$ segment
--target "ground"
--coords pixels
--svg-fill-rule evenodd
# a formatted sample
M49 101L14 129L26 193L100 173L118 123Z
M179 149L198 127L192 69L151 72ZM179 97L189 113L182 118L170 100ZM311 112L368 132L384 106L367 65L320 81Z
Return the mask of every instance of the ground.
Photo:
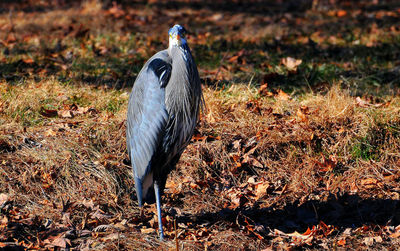
M112 250L163 249L192 250L369 249L396 250L400 245L400 5L397 1L305 1L137 1L22 1L5 1L0 7L0 249L61 249ZM158 241L155 205L145 205L145 218L140 218L125 142L125 126L127 103L132 85L144 62L156 52L167 47L167 30L176 23L184 25L189 31L188 40L200 72L206 105L192 140L174 171L170 174L163 200L163 218L166 235L165 242Z

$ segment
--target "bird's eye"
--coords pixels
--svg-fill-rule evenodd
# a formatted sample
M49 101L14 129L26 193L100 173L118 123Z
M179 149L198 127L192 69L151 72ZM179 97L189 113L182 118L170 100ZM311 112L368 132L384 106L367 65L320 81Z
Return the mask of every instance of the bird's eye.
M185 37L187 33L187 30L185 28L181 27L181 29L179 31L181 37Z

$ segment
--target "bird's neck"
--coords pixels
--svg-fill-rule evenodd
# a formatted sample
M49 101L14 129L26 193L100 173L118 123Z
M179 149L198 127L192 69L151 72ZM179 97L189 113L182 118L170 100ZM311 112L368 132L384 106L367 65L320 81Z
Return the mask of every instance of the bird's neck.
M182 38L178 39L173 37L169 37L169 48L176 46L180 47L183 46L187 46L187 42L186 39Z
M192 70L191 68L192 66L191 62L192 58L189 50L181 47L176 46L170 48L169 52L172 60L172 69L169 83L166 88L166 95L169 105L171 109L177 112L183 108L181 107L190 107L190 104L186 104L185 102L188 102L189 98L192 94L192 90L191 77L189 74ZM181 97L179 99L173 98L175 96Z
M170 55L172 55L174 50L178 50L177 49L185 53L187 53L189 50L190 52L189 47L185 39L181 39L179 42L179 43L175 41L170 41L169 44L168 50Z

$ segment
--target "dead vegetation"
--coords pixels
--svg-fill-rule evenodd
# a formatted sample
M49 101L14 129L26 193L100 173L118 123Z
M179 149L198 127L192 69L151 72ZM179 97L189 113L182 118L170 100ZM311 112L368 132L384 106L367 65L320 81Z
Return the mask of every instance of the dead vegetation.
M225 90L205 89L208 111L203 116L199 131L167 185L166 202L166 227L169 238L174 239L174 220L178 221L178 229L184 247L206 245L228 249L239 244L228 245L229 239L241 232L244 247L254 249L265 246L270 236L282 236L275 231L304 231L318 221L328 221L321 216L308 215L310 222L280 220L273 215L284 216L288 208L300 208L311 200L316 202L316 212L334 202L344 208L342 196L352 196L361 201L388 200L381 206L392 206L392 214L382 215L384 221L397 222L399 216L393 204L399 197L398 185L399 177L397 149L399 142L398 132L382 128L382 124L394 127L398 126L398 98L383 107L360 108L353 97L336 86L324 95L308 95L304 100L258 97L257 89L243 85L233 85ZM55 229L64 235L68 245L101 249L105 246L98 241L114 242L119 240L121 247L131 248L157 244L139 243L151 232L156 239L154 209L148 206L148 223L139 222L137 204L130 198L133 186L129 166L125 164L124 123L128 94L122 91L106 90L89 87L65 86L52 80L41 82L41 88L35 88L36 82L11 87L15 93L21 93L20 100L10 96L3 111L1 131L6 132L2 138L1 182L8 196L3 202L3 225L5 242L21 236L21 228L25 231L27 240L41 247L53 244L44 242L54 235L45 229ZM61 104L62 109L76 109L73 104L67 104L78 88L92 111L65 118L63 112L51 117L43 113L42 101L52 97L51 105ZM16 108L36 113L44 119L38 124L24 127L19 124L24 118L10 115L19 112ZM121 110L110 113L103 104L112 98L121 99ZM342 208L328 226L338 234L344 230L340 217ZM387 224L376 219L349 218L355 224ZM362 144L373 144L379 157L375 156ZM99 229L104 233L89 241L85 234L94 237ZM365 142L371 137L383 145ZM13 214L23 214L20 220L13 218ZM15 223L18 228L13 230L10 223ZM371 154L371 160L361 154ZM43 232L39 239L31 239ZM66 237L68 231L76 232ZM52 224L44 228L48 220Z
M355 14L343 2L339 9L325 11L322 4L311 12L297 13L285 8L286 16L275 12L276 4L268 14L240 13L215 5L216 10L188 5L177 11L161 1L148 6L108 5L93 0L61 8L28 4L32 12L1 13L0 20L2 47L0 96L0 248L43 249L146 249L217 250L334 249L365 248L389 250L400 245L399 185L400 181L400 104L396 64L390 55L398 55L400 50L394 41L398 38L398 10L374 10L372 6L358 6L358 14L367 16L373 13L376 19L385 21L374 25L362 20L353 29L358 38L350 39L329 30L325 33L319 30L329 20L337 21L342 30ZM207 108L190 145L167 182L164 200L164 224L168 241L159 243L156 232L155 207L147 204L145 220L140 219L125 147L125 116L130 84L146 58L165 45L162 30L177 21L194 26L190 42L200 66ZM235 27L242 20L257 34L249 37L246 27ZM376 29L365 33L359 28L367 24ZM45 12L34 11L36 7L50 8ZM295 22L306 23L313 33ZM274 21L286 24L281 30ZM380 7L395 5L389 1ZM369 54L369 60L357 55ZM57 20L48 26L48 19ZM303 29L304 34L297 33L296 29ZM379 46L388 42L388 48Z

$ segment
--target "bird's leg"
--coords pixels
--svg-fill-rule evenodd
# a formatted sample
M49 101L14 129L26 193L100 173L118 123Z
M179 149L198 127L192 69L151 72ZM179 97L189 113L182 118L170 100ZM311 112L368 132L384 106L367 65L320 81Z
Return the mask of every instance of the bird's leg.
M136 194L137 196L138 202L140 209L140 217L143 221L144 215L143 205L142 200L143 202L142 195L142 185L141 181L138 177L134 177L135 183Z
M163 228L162 223L161 206L161 202L160 189L157 181L154 182L154 187L156 199L156 205L157 209L158 219L159 230L160 240L163 240L164 238Z
M139 216L141 221L144 222L145 220L144 209L143 205L142 192L142 184L140 179L136 177L134 178L135 182L135 186L138 202L139 207L140 211L140 212Z

